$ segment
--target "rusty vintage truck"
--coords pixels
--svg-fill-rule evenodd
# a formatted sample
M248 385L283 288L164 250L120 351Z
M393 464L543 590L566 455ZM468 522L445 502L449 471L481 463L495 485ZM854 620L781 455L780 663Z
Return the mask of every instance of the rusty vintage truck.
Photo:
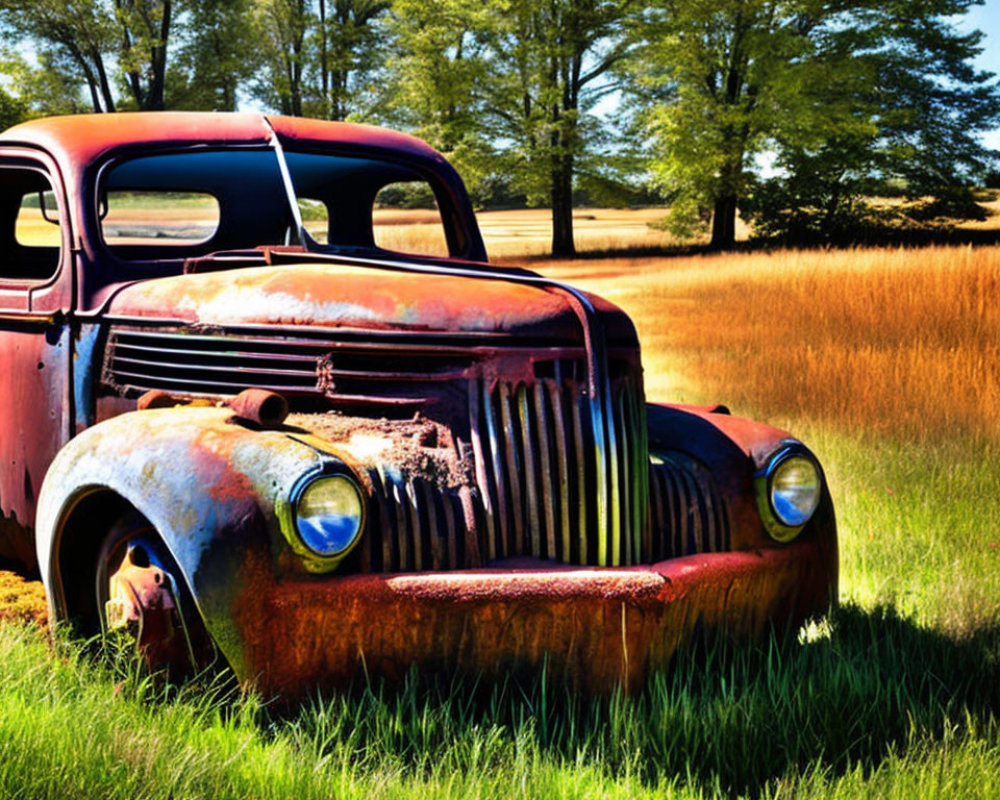
M770 625L793 626L837 601L837 543L832 505L817 458L787 433L710 408L646 404L636 329L622 311L604 300L525 270L490 266L462 181L441 155L417 139L379 128L255 114L140 113L41 119L0 134L0 421L0 556L38 566L53 616L85 635L129 628L151 662L184 669L220 660L267 692L289 692L358 674L395 676L411 666L488 673L540 665L586 689L636 685L700 629L753 637Z

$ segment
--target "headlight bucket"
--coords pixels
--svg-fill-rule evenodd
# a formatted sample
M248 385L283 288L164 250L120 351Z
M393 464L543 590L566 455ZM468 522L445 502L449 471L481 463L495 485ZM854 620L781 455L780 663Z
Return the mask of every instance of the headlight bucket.
M333 570L360 540L365 524L365 494L356 479L347 472L322 470L304 475L293 488L290 499L295 540L290 542L297 553L302 557L307 569L313 572L327 572Z
M754 475L757 502L763 523L769 535L778 542L790 542L797 536L812 517L818 507L822 492L822 472L816 460L801 444L791 442L771 455L763 467Z

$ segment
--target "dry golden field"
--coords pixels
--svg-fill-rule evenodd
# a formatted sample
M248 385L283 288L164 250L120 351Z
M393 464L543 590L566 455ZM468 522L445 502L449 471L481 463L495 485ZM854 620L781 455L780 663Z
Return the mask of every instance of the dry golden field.
M545 274L581 285L616 302L634 318L643 344L648 396L653 400L701 402L722 401L742 412L781 418L813 419L845 429L921 436L959 430L975 435L1000 433L1000 247L936 247L921 249L880 249L837 251L801 251L674 258L536 264Z

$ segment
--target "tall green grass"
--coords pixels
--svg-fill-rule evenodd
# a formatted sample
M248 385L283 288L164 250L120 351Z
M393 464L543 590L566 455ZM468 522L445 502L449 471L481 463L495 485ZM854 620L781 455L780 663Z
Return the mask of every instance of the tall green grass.
M921 626L885 607L865 610L850 604L799 641L781 644L771 639L755 649L735 649L716 643L693 648L634 697L584 698L543 679L480 684L470 679L431 679L412 673L402 685L362 685L287 708L197 683L176 689L157 685L127 658L91 664L78 647L59 642L53 650L35 631L8 625L0 629L0 796L14 798L99 797L118 798L509 797L820 796L877 790L879 795L913 787L973 785L996 786L1000 781L996 711L1000 697L999 632L983 628L959 640Z

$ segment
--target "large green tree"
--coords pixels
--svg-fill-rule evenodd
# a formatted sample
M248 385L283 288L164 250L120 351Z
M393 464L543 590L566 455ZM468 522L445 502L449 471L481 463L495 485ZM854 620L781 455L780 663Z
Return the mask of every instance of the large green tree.
M911 205L911 214L933 216L932 210L948 217L980 213L968 188L996 163L996 154L985 147L979 134L1000 124L1000 93L991 75L975 70L970 63L982 47L982 33L958 33L952 25L953 15L966 11L969 3L936 3L922 6L938 15L925 17L913 16L911 4L892 0L854 14L856 36L879 42L879 46L854 55L871 77L852 98L857 114L870 122L868 127L824 140L819 146L809 146L793 138L781 142L777 163L782 173L758 185L745 204L747 213L764 233L796 239L831 241L878 224L878 211L864 198L895 193L913 201L930 196L936 201Z
M951 22L976 0L833 0L662 0L643 18L642 33L645 44L633 66L647 109L638 113L655 152L651 163L660 186L674 195L674 223L680 229L701 218L711 220L712 245L721 249L733 246L737 205L749 195L761 155L776 156L780 166L805 165L816 155L827 176L838 174L823 154L841 159L838 165L844 177L900 176L915 189L959 180L963 163L977 163L984 155L974 136L995 122L996 89L968 65L977 50L979 35L960 35Z
M253 93L266 104L278 108L282 113L334 119L366 117L371 113L374 76L382 67L385 35L379 26L390 5L389 0L260 0L255 5L254 14L260 72L253 86Z
M574 181L604 127L593 111L600 99L613 89L611 69L624 58L629 49L628 23L638 7L630 0L496 0L488 5L491 17L482 32L488 66L482 88L485 114L499 148L530 198L548 203L552 210L552 253L558 256L573 256L575 251L572 214Z
M365 116L373 104L372 99L374 91L371 81L385 57L385 31L377 25L392 5L391 0L318 0L318 24L316 33L318 56L317 65L319 76L315 115L334 120L343 120L352 115Z
M379 121L411 131L445 153L458 168L475 202L482 204L489 201L495 192L498 168L495 157L491 125L486 118L483 84L487 77L487 66L481 32L490 20L489 10L481 0L394 0L386 29L393 43L386 62L388 91L379 110Z
M0 28L7 39L33 43L40 60L44 60L50 68L63 68L70 80L82 82L88 91L93 111L114 111L116 107L113 74L108 62L117 48L119 40L113 9L93 0L0 0Z
M36 52L52 68L63 68L67 78L85 84L94 111L115 111L120 104L116 78L126 95L125 105L144 110L156 110L165 108L167 55L178 10L173 0L0 0L0 26L10 38L33 44Z
M166 83L166 107L197 110L232 111L237 109L240 91L253 74L258 59L253 55L259 46L253 37L251 20L252 0L186 0L186 13L182 19L183 27L170 60Z

